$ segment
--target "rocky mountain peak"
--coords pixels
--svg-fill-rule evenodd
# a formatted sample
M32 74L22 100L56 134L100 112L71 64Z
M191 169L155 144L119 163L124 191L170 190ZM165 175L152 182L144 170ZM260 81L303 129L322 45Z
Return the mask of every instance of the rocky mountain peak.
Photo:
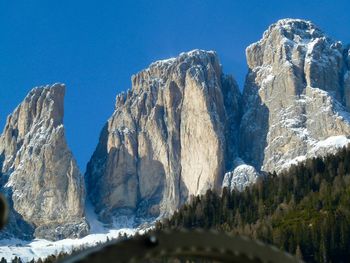
M218 57L215 51L211 51L196 49L190 51L181 53L176 57L156 61L150 64L149 68L145 69L148 70L148 71L153 68L168 68L177 64L182 63L197 64L206 65L212 63L212 64L219 63Z
M11 201L12 212L8 233L16 234L17 229L16 222L23 221L32 228L36 237L45 237L49 239L58 239L64 237L80 236L87 233L88 226L84 219L84 183L74 158L67 145L64 133L63 118L64 110L63 106L65 87L62 83L49 86L34 88L8 118L3 133L0 138L1 169L0 173L1 179L1 191L5 193Z
M16 108L12 114L8 116L2 137L3 137L3 145L0 145L6 153L5 154L9 156L14 156L21 146L26 136L29 141L31 138L27 134L34 134L38 131L39 132L44 130L57 128L59 126L63 124L63 106L65 90L65 86L62 84L55 84L51 86L39 87L32 89L21 104ZM5 163L6 166L10 165Z
M286 19L282 19L271 25L268 30L263 33L263 39L266 39L270 37L274 34L279 34L284 37L290 40L298 43L304 40L325 37L325 35L321 29L320 29L314 24L310 21L299 19L294 19L288 18Z
M132 86L132 90L133 94L138 93L145 91L144 89L153 87L152 83L153 84L162 87L162 81L175 71L180 74L182 82L183 80L184 82L186 70L190 68L193 70L200 67L205 68L209 67L213 69L217 74L221 75L221 66L216 52L212 51L208 51L196 49L191 51L181 53L179 56L167 59L161 60L156 61L150 64L149 67L143 70L132 76L131 80ZM126 94L121 93L121 97L127 96L127 92ZM118 97L117 101L121 99Z
M341 56L342 44L338 41L334 41L325 35L319 28L309 21L297 19L283 19L270 26L268 30L264 32L262 39L257 42L250 45L246 50L248 66L252 69L263 66L272 67L278 67L282 66L276 62L283 60L285 62L285 66L292 66L303 67L305 63L309 65L312 60L319 60L323 55L325 63L329 63L326 58L335 57L338 63Z
M346 62L343 55L344 49L341 43L328 38L325 34L309 21L290 19L283 19L272 25L264 34L261 40L249 46L246 51L249 69L243 93L244 101L244 113L241 125L241 153L244 160L253 163L256 168L268 171L279 171L284 167L288 167L289 161L295 158L300 159L305 159L308 153L312 152L317 143L332 136L348 134L349 130L349 119L345 109L349 107L349 85L345 84ZM251 137L256 138L253 145L249 145ZM259 125L254 124L256 118Z
M233 157L237 151L236 131L231 132L231 128L238 127L240 115L240 92L233 78L223 74L216 53L211 51L196 50L180 54L178 57L154 62L147 68L132 77L132 89L126 93L118 96L115 111L103 130L96 150L88 165L86 174L89 195L98 212L107 218L112 214L128 211L134 212L138 215L156 216L172 212L191 195L202 193L209 188L219 189L226 166L231 166Z

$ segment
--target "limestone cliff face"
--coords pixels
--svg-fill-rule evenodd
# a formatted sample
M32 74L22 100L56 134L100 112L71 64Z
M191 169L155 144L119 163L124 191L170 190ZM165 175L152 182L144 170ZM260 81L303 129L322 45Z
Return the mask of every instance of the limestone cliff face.
M157 62L132 78L132 90L117 97L116 109L103 130L96 150L88 166L86 174L89 196L100 215L109 218L113 212L127 209L141 215L154 215L170 213L190 196L202 193L209 188L216 188L221 185L240 190L257 180L261 171L278 172L308 158L334 152L349 142L350 128L350 95L349 50L327 36L311 22L295 19L284 19L270 26L260 41L249 46L246 51L249 69L242 96L233 80L223 75L216 54L198 50L182 54L177 58Z
M21 220L34 229L34 236L50 239L58 239L66 237L79 237L88 233L88 226L84 218L84 183L74 158L66 143L63 124L63 104L65 87L59 83L52 86L41 87L33 89L24 100L7 119L6 125L0 138L1 170L1 191L6 193L11 203L12 209L12 221ZM15 223L10 221L10 232L19 232Z
M216 189L220 188L224 172L232 166L232 161L237 152L237 137L240 115L240 92L235 82L231 77L223 75L220 63L215 52L195 50L190 52L181 54L176 58L156 62L132 77L132 90L118 96L114 113L105 126L101 134L99 143L88 165L86 176L89 197L102 217L108 218L113 213L123 211L135 211L138 216L155 216L171 213L191 195L199 194L210 188Z
M350 92L348 66L348 52L341 44L327 37L323 32L310 22L296 19L284 19L271 26L264 34L260 41L249 46L246 51L249 69L243 93L243 114L240 130L240 155L243 160L260 170L277 172L293 163L314 155L321 155L337 148L342 143L348 143L346 136L350 135L350 120L348 112Z

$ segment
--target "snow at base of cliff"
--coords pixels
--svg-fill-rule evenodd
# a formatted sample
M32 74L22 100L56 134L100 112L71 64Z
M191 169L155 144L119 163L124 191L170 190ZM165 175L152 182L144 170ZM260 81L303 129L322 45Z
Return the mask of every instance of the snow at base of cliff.
M346 146L350 143L350 139L348 138L344 135L341 135L337 136L332 136L320 141L316 142L311 149L306 155L299 156L291 160L290 160L283 165L281 170L283 170L287 169L292 165L296 165L299 163L304 161L309 158L318 157L323 157L329 154L335 154L341 148Z
M42 239L37 239L30 241L25 241L18 239L10 239L0 240L0 260L3 256L8 262L16 256L21 258L23 262L27 262L33 259L45 258L51 255L59 254L61 252L70 252L74 249L84 248L94 246L112 239L117 238L121 235L133 236L136 232L143 234L150 226L136 228L132 228L134 220L132 217L118 218L118 222L114 222L113 228L106 228L97 218L90 204L88 205L86 211L86 216L91 228L91 234L79 239L66 239L58 241L50 241Z
M292 166L302 162L309 158L318 157L323 157L329 154L335 154L341 148L346 146L350 144L350 140L347 136L343 135L337 136L332 136L320 141L312 142L312 146L306 155L301 155L294 158L290 160L286 160L284 164L281 167L280 171L286 170ZM223 180L222 187L226 187L231 190L235 190L242 191L247 187L252 184L256 182L257 178L260 176L254 167L246 164L238 157L234 162L236 167L230 172L226 173ZM283 159L279 162L283 163Z
M124 233L128 236L134 235L137 231L135 229L124 228L116 230L109 230L104 233L95 234L91 234L81 239L66 239L54 242L41 239L36 239L32 241L28 242L16 239L4 240L0 240L0 257L4 257L8 262L16 256L21 258L25 263L33 259L46 258L47 256L57 254L61 252L69 252L76 248L80 248L92 246L96 245L100 242L106 242L108 237L109 239L116 238L121 234L124 235Z

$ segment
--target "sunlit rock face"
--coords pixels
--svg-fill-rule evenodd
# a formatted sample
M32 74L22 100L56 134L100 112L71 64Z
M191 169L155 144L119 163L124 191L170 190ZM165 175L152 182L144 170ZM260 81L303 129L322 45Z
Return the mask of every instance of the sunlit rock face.
M242 96L232 78L223 75L217 56L214 52L197 50L181 54L176 58L155 62L132 78L132 90L118 96L115 111L103 129L98 146L87 167L88 194L101 218L107 219L118 212L132 213L141 216L154 216L170 214L191 195L201 194L208 189L217 189L220 185L232 189L241 190L255 182L262 172L278 172L308 158L335 152L341 147L349 143L350 127L350 95L349 50L340 43L329 38L311 22L297 19L283 19L270 26L261 39L246 49L249 71L246 78Z
M51 239L59 239L67 237L80 237L88 233L88 226L84 218L84 183L74 158L67 145L64 133L63 118L63 104L65 88L61 83L50 86L34 88L8 118L3 132L0 138L1 170L1 191L7 195L12 209L7 233L17 235L30 237L33 233L35 237Z
M334 151L350 141L345 137L350 135L350 118L348 113L350 92L348 68L349 64L348 51L342 44L329 38L318 28L310 22L296 19L283 19L270 26L261 40L249 46L246 51L249 70L243 92L243 115L240 128L240 157L246 162L253 165L256 169L271 172L276 171L278 172L294 163L316 155L322 155Z
M237 138L241 109L241 96L238 88L232 77L224 75L216 53L211 51L194 50L180 55L175 58L155 62L146 69L132 77L132 90L118 96L114 112L102 131L98 145L88 165L86 176L89 196L101 218L109 219L111 214L132 212L139 216L154 216L170 214L191 196L203 193L208 189L217 189L221 187L224 172L232 166L232 161L237 153Z

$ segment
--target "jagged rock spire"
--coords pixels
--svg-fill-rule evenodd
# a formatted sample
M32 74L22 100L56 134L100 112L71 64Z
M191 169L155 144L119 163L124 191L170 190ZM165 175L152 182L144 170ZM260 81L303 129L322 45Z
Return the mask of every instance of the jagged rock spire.
M34 228L36 237L42 237L50 239L57 239L67 237L81 236L87 233L88 227L84 219L84 183L74 158L66 143L63 124L63 104L65 89L64 84L55 84L50 86L35 88L30 92L24 100L7 119L3 133L0 138L0 153L2 157L1 168L1 191L6 193L12 204L12 220L20 218L26 222ZM10 226L15 224L10 221ZM9 233L14 229L8 229Z
M240 115L240 93L236 84L232 77L223 75L220 63L215 52L198 50L182 53L178 57L153 63L147 68L132 77L132 89L125 94L118 96L115 111L103 130L97 148L88 165L86 176L89 196L99 213L107 217L112 213L128 210L142 216L157 216L171 213L191 195L199 194L210 188L220 188L226 166L231 166L233 157L236 153L236 134L233 128L238 127Z
M272 25L264 34L261 40L249 46L246 51L249 69L243 93L244 103L244 114L242 120L240 132L240 154L245 161L251 163L258 169L269 171L279 171L294 162L299 161L311 156L316 152L329 152L333 146L337 147L339 140L335 136L333 143L331 139L327 140L329 144L322 150L319 143L333 136L350 134L349 114L345 110L349 103L347 98L349 92L343 82L346 63L343 57L344 49L341 43L333 40L328 37L311 22L297 19L283 19Z

